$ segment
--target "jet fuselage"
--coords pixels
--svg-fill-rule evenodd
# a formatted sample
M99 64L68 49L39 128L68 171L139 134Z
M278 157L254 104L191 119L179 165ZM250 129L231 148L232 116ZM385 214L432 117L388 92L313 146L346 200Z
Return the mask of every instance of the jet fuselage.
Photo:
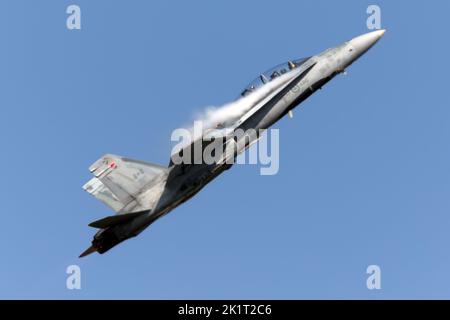
M382 37L384 30L378 30L357 37L336 47L328 49L303 61L297 65L289 61L287 70L270 79L270 75L261 75L261 88L252 87L246 88L244 99L253 95L261 94L263 88L272 82L270 90L265 90L263 95L254 100L254 105L243 115L237 120L227 124L227 128L231 131L238 129L246 130L251 129L257 131L266 130L338 74L343 73L346 69L350 65L362 55ZM127 221L101 230L94 236L93 245L85 254L95 251L102 253L119 243L140 233L153 222L193 196L217 176L233 165L226 162L208 164L204 163L190 164L174 164L172 161L166 173L160 177L158 181L149 188L143 191L137 198L137 203L152 202L152 208L134 218ZM255 141L250 141L240 144L236 142L236 150L233 154L228 156L235 157L251 145ZM124 213L133 212L133 208L129 207L123 209ZM255 136L251 138L256 141L260 136Z

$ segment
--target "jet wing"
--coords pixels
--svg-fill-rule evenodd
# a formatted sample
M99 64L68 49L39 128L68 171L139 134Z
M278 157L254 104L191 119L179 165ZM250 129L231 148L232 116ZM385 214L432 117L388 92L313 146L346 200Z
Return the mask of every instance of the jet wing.
M261 100L248 112L241 117L236 123L237 124L225 129L232 129L230 130L223 130L223 132L228 132L222 136L222 141L226 144L234 141L229 141L229 138L234 137L234 131L237 129L242 129L246 130L252 128L252 124L255 116L262 116L268 110L278 101L302 79L306 76L315 65L317 63L313 63L304 70L299 72L296 76L282 84L279 88L271 93L265 98ZM206 147L215 140L203 139L207 134L203 136L181 150L176 154L172 155L169 167L174 165L173 156L176 155L182 158L189 151L190 160L189 164L182 163L180 164L176 164L173 173L174 176L176 172L184 172L193 164L201 164L203 163L201 158ZM224 163L227 158L234 156L234 154L224 154L218 163ZM201 148L202 151L199 155L194 152L195 148L195 144L198 144L197 148Z

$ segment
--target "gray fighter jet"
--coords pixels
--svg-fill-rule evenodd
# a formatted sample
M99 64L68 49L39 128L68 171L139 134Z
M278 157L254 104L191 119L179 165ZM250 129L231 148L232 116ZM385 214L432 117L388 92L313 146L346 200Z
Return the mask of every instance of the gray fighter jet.
M137 235L155 221L194 195L219 174L231 167L236 156L241 153L258 140L262 131L267 129L285 115L291 116L293 109L338 74L345 72L346 68L373 46L384 34L386 30L377 30L357 37L338 46L324 51L308 58L289 61L262 74L243 91L239 99L249 99L250 106L246 112L237 119L231 119L224 123L218 123L215 128L223 131L223 140L203 139L209 134L207 129L203 136L172 154L168 167L108 154L96 161L89 169L94 176L83 188L88 192L114 210L116 214L93 222L88 225L99 230L94 236L91 246L79 256L85 256L93 252L104 253L121 242ZM202 151L212 141L217 141L226 146L213 163L206 162L201 159L202 152L194 152L196 144ZM239 138L231 134L237 130L250 131L254 129L256 134Z

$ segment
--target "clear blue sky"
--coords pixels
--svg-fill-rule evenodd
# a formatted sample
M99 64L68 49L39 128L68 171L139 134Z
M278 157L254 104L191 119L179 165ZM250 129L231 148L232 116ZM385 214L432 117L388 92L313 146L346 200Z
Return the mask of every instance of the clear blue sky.
M364 298L450 298L450 132L448 16L450 5L447 1L209 1L28 1L8 0L0 3L0 130L2 181L0 188L2 207L0 241L0 298L268 298ZM348 77L339 76L295 111L294 120L282 119L279 123L281 146L280 172L274 176L259 176L259 166L236 166L211 183L200 194L148 228L138 237L122 244L105 254L76 258L87 247L95 230L86 225L112 212L80 188L91 177L87 167L106 152L164 164L169 161L171 131L190 120L195 111L209 105L220 105L234 99L246 84L260 72L288 59L311 55L366 32L366 7L374 2L382 8L382 26L389 31L373 49L349 69ZM74 2L82 9L82 31L66 30L66 7ZM369 291L366 287L366 268L375 263L382 269L382 290ZM82 270L82 290L66 290L67 265L78 264Z

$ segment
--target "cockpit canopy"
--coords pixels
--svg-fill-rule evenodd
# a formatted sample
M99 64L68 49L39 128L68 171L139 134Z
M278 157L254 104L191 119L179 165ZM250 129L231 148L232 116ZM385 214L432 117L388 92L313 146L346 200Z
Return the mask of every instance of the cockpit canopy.
M310 57L304 58L287 62L276 66L268 70L260 75L259 77L254 80L242 91L241 96L246 96L258 88L269 82L274 79L300 66L307 61Z

